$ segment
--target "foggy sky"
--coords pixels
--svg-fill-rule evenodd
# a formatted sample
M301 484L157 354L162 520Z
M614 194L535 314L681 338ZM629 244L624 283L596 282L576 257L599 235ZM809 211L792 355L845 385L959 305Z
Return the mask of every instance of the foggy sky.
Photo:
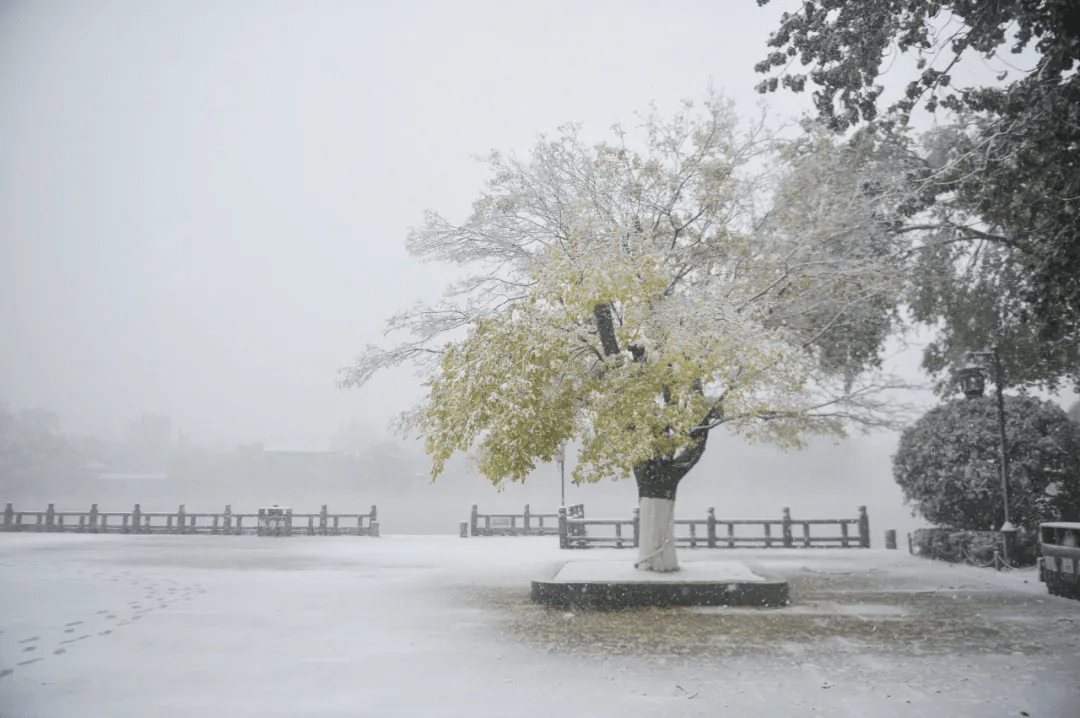
M410 370L389 374L359 393L335 389L336 370L380 337L383 318L419 298L434 299L451 276L446 269L410 261L402 247L406 232L429 207L463 220L486 175L473 156L495 149L527 152L537 134L577 120L598 136L617 120L629 125L651 100L670 112L681 97L701 98L711 81L754 113L753 65L785 2L759 10L753 2L454 2L134 2L17 2L0 5L0 307L0 396L16 406L45 406L59 413L67 431L115 435L143 412L165 413L196 440L323 441L343 420L368 416L377 428L421 396ZM790 96L773 99L777 118L799 111Z
M384 317L420 298L433 300L453 275L447 269L411 261L403 247L408 226L419 224L424 209L436 209L453 221L464 219L486 175L473 157L495 149L526 154L538 135L571 121L583 123L586 137L598 137L617 121L629 127L652 100L667 115L685 98L702 98L710 84L734 99L743 115L756 114L753 65L765 56L767 35L798 0L776 0L760 9L753 0L603 1L225 2L215 0L0 2L0 398L17 408L43 406L59 413L64 430L115 438L141 413L164 413L196 443L255 441L320 444L344 421L361 419L381 433L386 421L421 398L420 386L409 369L382 374L360 392L335 388L336 371L381 336ZM731 476L746 490L732 511L774 514L783 494L805 485L822 506L841 499L852 509L876 491L890 512L904 513L888 467L896 435L882 435L795 458L723 438L709 451L696 474ZM768 97L774 125L809 109L809 97L781 93ZM722 515L724 496L687 485L693 503L716 503ZM523 496L510 491L492 500L516 502Z

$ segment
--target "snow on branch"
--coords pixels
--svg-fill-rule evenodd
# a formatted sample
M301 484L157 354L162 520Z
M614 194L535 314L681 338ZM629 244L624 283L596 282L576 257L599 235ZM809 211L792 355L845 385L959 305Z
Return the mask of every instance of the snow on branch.
M428 399L404 417L404 426L424 437L436 477L455 452L473 452L481 471L494 482L523 480L539 462L550 461L568 439L582 442L575 481L628 475L634 467L658 457L690 466L704 449L703 435L722 424L791 446L805 433L842 431L845 424L889 425L893 406L873 399L874 386L856 380L875 366L885 337L892 330L900 281L891 251L863 222L834 230L803 218L797 184L762 171L762 159L778 147L759 124L741 125L730 102L712 95L699 107L688 104L670 120L650 112L635 135L616 126L613 141L585 144L576 125L563 126L554 137L540 137L527 160L494 153L487 157L491 180L459 227L430 212L408 236L408 250L421 259L453 263L471 270L434 308L419 304L388 319L386 331L410 337L393 349L368 348L343 374L345 386L362 386L381 368L417 361L428 381ZM858 197L814 198L814 202L857 203Z

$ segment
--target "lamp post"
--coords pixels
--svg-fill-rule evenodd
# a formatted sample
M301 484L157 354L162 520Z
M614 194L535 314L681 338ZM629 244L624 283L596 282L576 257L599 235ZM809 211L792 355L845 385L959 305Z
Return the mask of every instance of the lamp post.
M974 361L975 357L992 357L994 378L996 387L996 398L999 435L1000 469L1004 510L1004 521L1000 529L1003 537L1003 559L1007 563L1011 560L1012 544L1016 529L1011 523L1010 510L1009 470L1005 421L1002 372L999 348L995 344L989 352L970 352L967 357L966 366L956 371L956 376L966 397L972 399L983 396L987 369Z
M559 452L557 460L559 465L560 471L561 501L559 506L566 507L565 496L565 460L566 442L564 441L559 443Z

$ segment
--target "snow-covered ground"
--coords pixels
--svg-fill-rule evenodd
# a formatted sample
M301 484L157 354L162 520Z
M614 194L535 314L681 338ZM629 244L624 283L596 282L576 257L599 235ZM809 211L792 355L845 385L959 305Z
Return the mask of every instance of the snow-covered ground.
M530 578L548 575L564 560L633 560L634 551L559 551L556 538L354 537L320 538L0 534L0 716L107 718L334 716L783 716L1019 716L1073 718L1080 716L1080 602L1048 596L1033 571L1005 573L928 562L894 550L683 550L681 561L735 559L764 567L791 580L793 604L781 609L671 608L605 613L574 613L533 605L528 600Z

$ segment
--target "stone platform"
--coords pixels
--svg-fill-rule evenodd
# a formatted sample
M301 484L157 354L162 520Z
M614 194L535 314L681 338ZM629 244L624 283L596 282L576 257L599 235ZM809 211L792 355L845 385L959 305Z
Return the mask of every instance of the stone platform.
M643 606L783 606L789 602L789 584L784 580L736 561L689 561L680 563L681 568L678 572L662 573L639 571L634 568L632 560L612 561L568 561L549 578L532 581L531 597L533 602L562 607L572 606L605 609L614 609Z

